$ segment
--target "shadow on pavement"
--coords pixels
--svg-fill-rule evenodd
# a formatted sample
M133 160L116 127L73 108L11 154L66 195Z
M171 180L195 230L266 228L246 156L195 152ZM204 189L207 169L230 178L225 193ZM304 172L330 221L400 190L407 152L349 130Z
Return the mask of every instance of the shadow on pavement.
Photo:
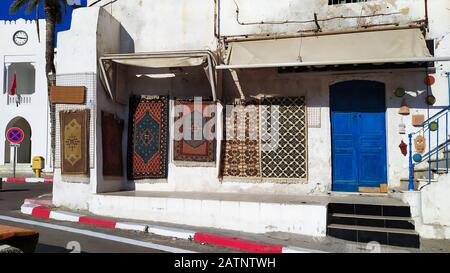
M6 190L0 190L0 192L27 192L31 190L28 189L10 189Z
M44 244L37 244L35 252L38 253L71 253L71 250L69 250L65 248L57 246L48 245ZM80 253L84 253L86 252L82 252Z

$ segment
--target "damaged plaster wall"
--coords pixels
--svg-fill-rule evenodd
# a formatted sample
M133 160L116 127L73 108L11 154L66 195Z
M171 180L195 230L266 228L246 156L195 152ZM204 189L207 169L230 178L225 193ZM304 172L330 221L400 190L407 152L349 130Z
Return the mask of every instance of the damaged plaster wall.
M390 26L405 25L424 19L425 15L424 0L376 0L358 3L333 5L328 5L328 0L278 1L275 6L271 0L248 1L242 0L221 0L221 35L226 36L236 36L264 34L289 34L313 31L317 30L314 14L316 14L318 23L323 32L334 31L343 31L356 28L369 28L378 25Z

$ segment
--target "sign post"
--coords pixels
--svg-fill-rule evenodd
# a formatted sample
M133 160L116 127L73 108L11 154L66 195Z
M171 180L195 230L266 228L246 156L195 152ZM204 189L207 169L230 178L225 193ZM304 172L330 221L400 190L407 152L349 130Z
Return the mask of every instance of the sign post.
M24 138L25 135L23 130L17 127L14 127L9 129L6 133L6 137L10 144L14 149L13 153L13 177L16 178L16 173L17 153L17 148L20 147L20 143L23 142Z

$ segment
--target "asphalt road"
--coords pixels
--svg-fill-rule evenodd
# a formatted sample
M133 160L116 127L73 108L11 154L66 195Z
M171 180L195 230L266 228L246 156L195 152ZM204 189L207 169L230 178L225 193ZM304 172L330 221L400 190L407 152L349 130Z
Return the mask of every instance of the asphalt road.
M189 252L212 253L235 252L234 250L199 244L184 240L177 240L165 237L137 232L118 230L92 226L76 223L62 222L45 219L41 219L21 214L20 208L25 198L34 198L41 195L51 193L52 189L52 184L7 184L3 183L3 189L0 190L0 224L34 229L40 233L39 243L36 252L39 253L67 253L74 252L97 253L150 253L173 252ZM20 223L20 221L32 221L25 223Z

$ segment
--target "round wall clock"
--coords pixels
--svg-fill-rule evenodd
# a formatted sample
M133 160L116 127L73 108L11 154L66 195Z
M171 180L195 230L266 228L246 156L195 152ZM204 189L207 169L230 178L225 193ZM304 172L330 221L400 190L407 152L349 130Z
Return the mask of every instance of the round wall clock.
M13 41L16 45L21 46L25 45L27 43L28 39L28 34L24 31L20 30L16 32L15 32L13 36Z

